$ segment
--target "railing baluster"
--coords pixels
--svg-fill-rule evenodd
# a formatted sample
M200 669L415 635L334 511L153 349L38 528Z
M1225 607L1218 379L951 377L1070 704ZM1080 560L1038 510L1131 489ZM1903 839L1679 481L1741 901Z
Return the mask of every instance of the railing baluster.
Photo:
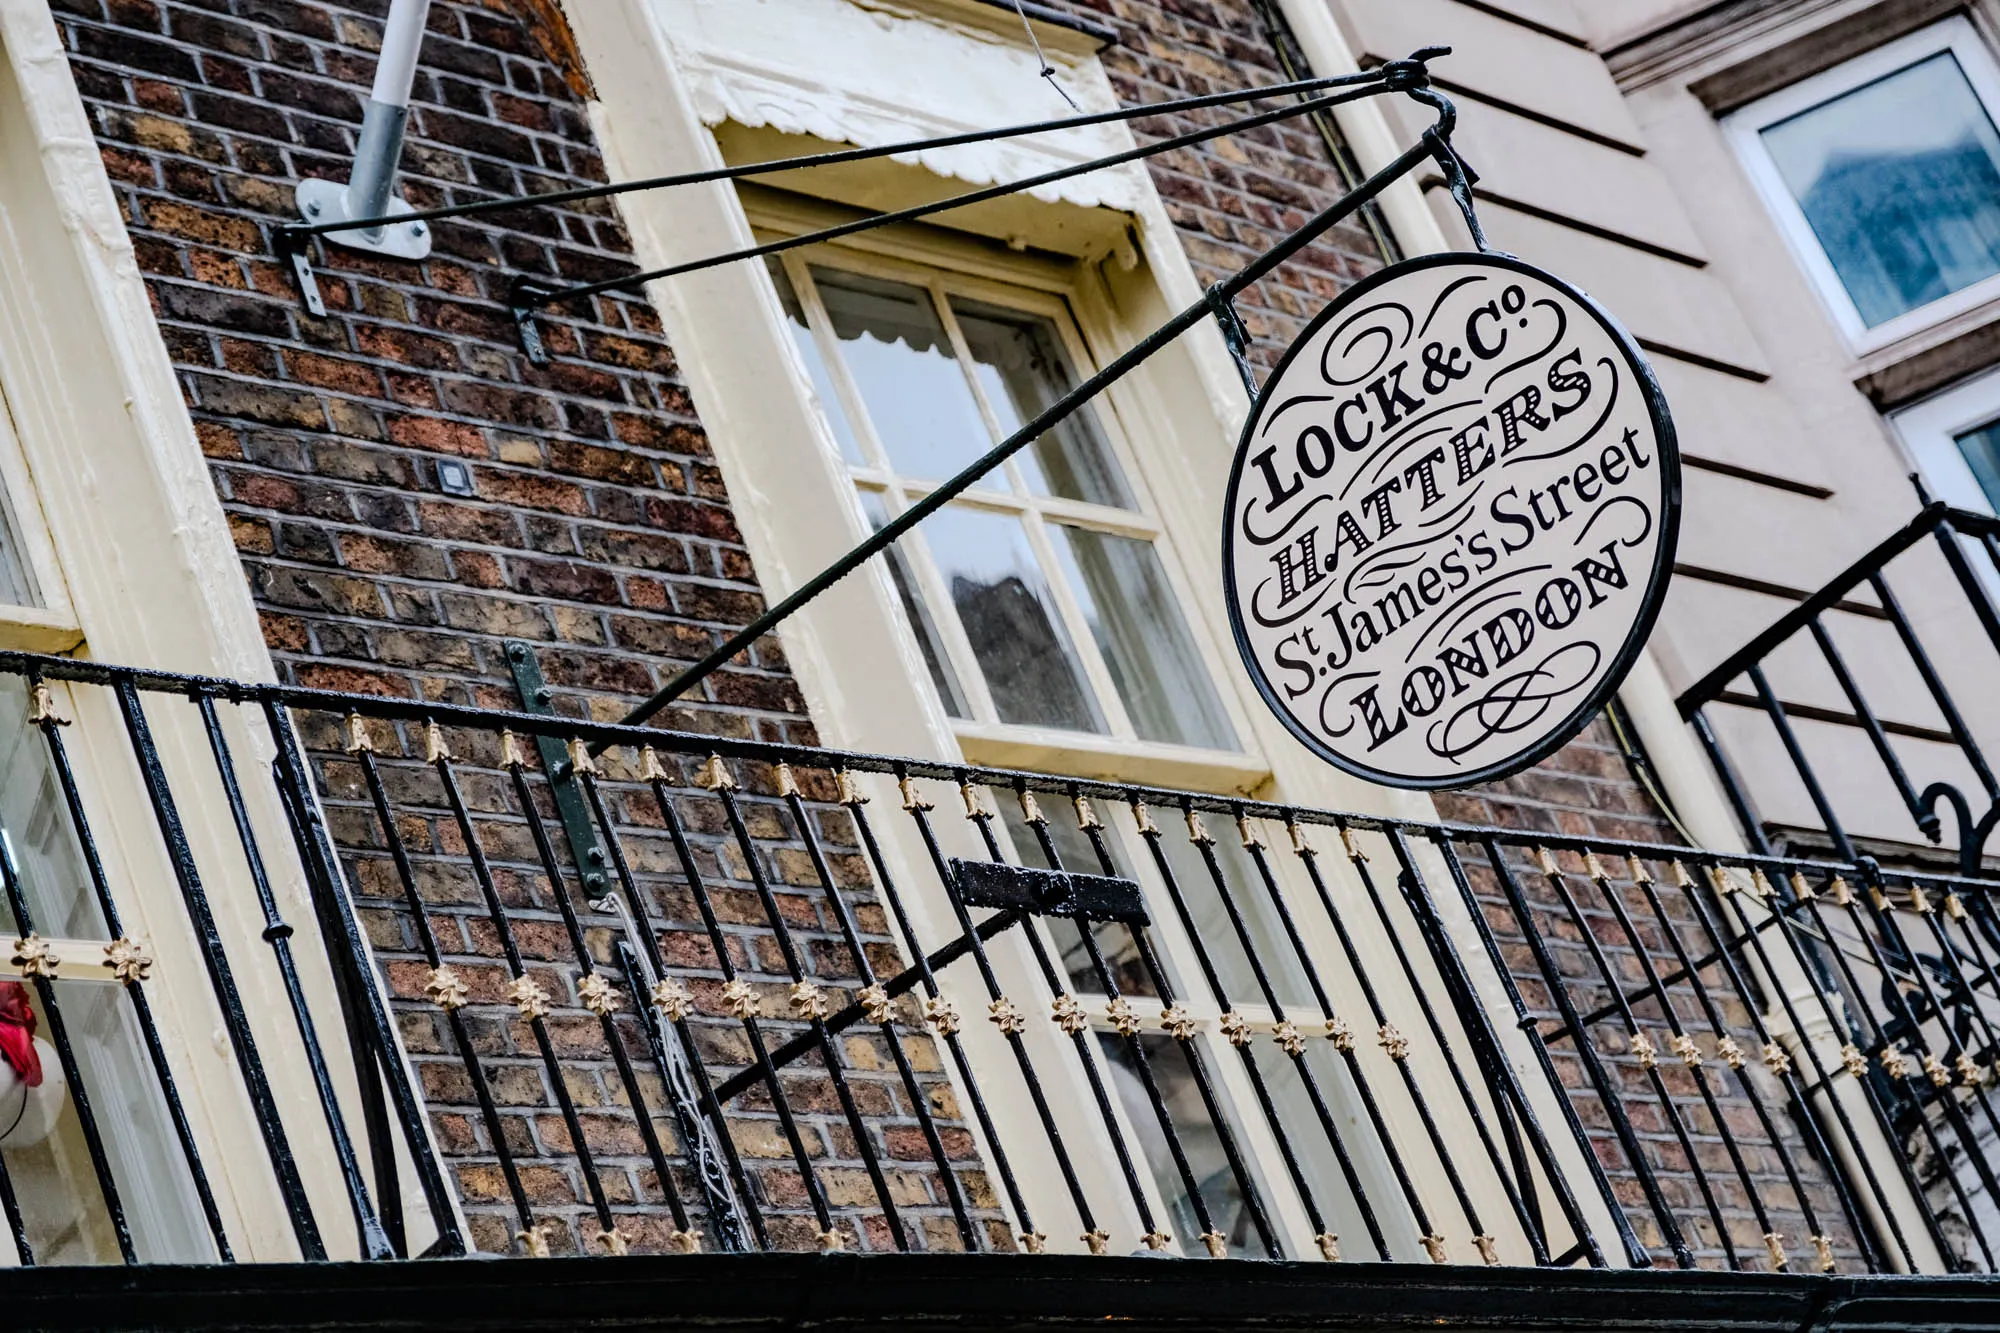
M313 1213L216 924L136 687L128 681L118 684L116 693L128 736L147 791L158 830L167 853L223 1019L224 1026L239 1065L294 1234L306 1259L324 1259L325 1250Z
M643 1144L676 1227L669 1245L686 1244L678 1238L691 1235L692 1227L644 1096L613 1016L619 1006L616 993L597 971L548 834L535 803L522 765L512 769L514 787L546 881L564 924L578 970L577 993L579 1001L598 1018L602 1035L616 1067ZM571 773L588 777L594 764L581 740L570 744ZM600 1232L598 1239L612 1255L625 1255L630 1240L613 1227Z
M1124 1002L1112 971L1104 957L1092 923L1080 909L1071 917L1107 1000L1115 1029L1126 1044L1169 1146L1170 1155L1203 1230L1202 1240L1215 1258L1225 1253L1226 1240L1217 1230L1156 1081L1142 1040L1140 1021ZM1181 1043L1208 1116L1223 1147L1226 1160L1271 1259L1282 1258L1282 1252L1238 1148L1227 1117L1190 1042ZM1065 870L1043 814L1024 785L1016 789L1024 820L1033 829L1042 854L1052 869ZM1149 948L1138 946L1162 1005L1172 1005L1172 991L1162 971L1156 968ZM1287 1143L1280 1149L1295 1179L1301 1179ZM1096 843L1108 875L1112 873L1106 848ZM1269 1106L1262 1085L1258 1080L1259 1097ZM1324 1232L1315 1211L1315 1232Z
M471 999L459 976L445 962L395 822L371 752L350 739L376 809L378 826L383 829L414 929L431 971L425 993L444 1015L465 1068L519 1222L519 1236L537 1234L535 1220L484 1071L460 1011ZM426 747L435 753L433 761L482 889L491 877L462 799L440 733L426 727Z
M94 898L112 940L126 942L131 963L120 979L132 1007L148 1056L163 1094L178 1144L220 1260L233 1263L233 1254L208 1177L143 984L151 962L136 943L127 940L124 928L59 728L68 723L57 716L47 685L32 680L30 721L41 732L85 866Z
M1173 1240L1158 1224L1113 1107L1087 1029L1068 1033L1142 1226L1146 1228L1141 1240L1149 1250L1161 1251ZM960 774L959 789L968 821L975 826L991 862L1004 862L991 822L995 814L985 808L967 774ZM1030 922L1021 934L1049 992L1053 1011L1069 996L1061 973L1052 963L1039 935ZM1005 998L997 995L988 1015L1003 1031L1020 1025L1020 1017ZM1206 1205L1197 1191L1192 1197L1199 1218L1209 1229L1203 1235L1215 1234L1206 1214ZM961 898L956 882L947 872L943 877L947 894L957 903ZM1179 1148L1168 1120L1164 1128L1175 1151Z
M1106 1254L1110 1236L1098 1224L1022 1038L1020 1025L1009 1025L1000 1029L1012 1052L1051 1151L1084 1230L1080 1238L1092 1254ZM951 870L928 818L934 805L919 794L906 772L896 771L904 808L919 833L963 938L967 942L992 1006L1005 1001L1004 991L984 944L956 887ZM1127 1168L1128 1187L1138 1192L1138 1212L1149 1233L1155 1230L1148 1207L1132 1173L1107 1102L1100 1099L1100 1109ZM934 996L930 1016L934 1027L949 1036L956 1033L960 1019L942 996ZM1026 1216L1017 1206L1017 1216L1023 1223L1025 1249L1038 1250L1045 1238L1027 1229ZM922 951L913 947L913 954L922 959Z
M1820 618L1815 616L1809 623L1808 628L1824 659L1860 721L1900 797L1921 831L1935 839L1938 822L1936 816L1924 811L1900 761L1891 747L1878 719L1862 695L1844 660Z
M927 1095L919 1084L885 996L876 1021L935 1165L961 1240L967 1250L977 1249L977 1238L959 1179L932 1115ZM831 869L807 811L801 790L789 765L780 764L777 770L779 788L801 837L853 963L864 994L878 986L878 979L866 952L857 923Z
M1982 785L1989 799L2000 798L2000 785L1960 713L1908 618L1888 585L1885 572L1878 570L1869 576L1870 584L1951 733Z
M372 1089L386 1084L438 1238L428 1253L447 1255L465 1254L466 1244L442 1169L431 1147L426 1109L415 1091L399 1050L387 1002L373 970L371 953L360 931L351 900L288 710L276 696L267 693L261 706L276 748L272 776L302 863L348 1030L355 1070L366 1108L374 1105Z
M1456 849L1448 838L1434 835L1430 840L1444 862L1513 1011L1517 1028L1523 1033L1558 1104L1585 1163L1608 1202L1614 1195L1555 1069L1537 1021L1531 1015L1477 899ZM1537 1154L1580 1247L1594 1268L1606 1266L1601 1246L1585 1221L1566 1173L1560 1167L1524 1093L1515 1086L1521 1117L1529 1125L1537 1146ZM1613 1204L1611 1213L1632 1247L1638 1245L1621 1208Z
M122 1260L128 1265L138 1263L119 1188L113 1174L88 1089L57 1000L53 971L46 963L32 963L30 977L49 1027L50 1041L58 1056L99 1190ZM35 939L35 924L8 840L0 839L0 876L13 915L25 941Z
M901 898L864 807L868 799L845 771L836 775L842 791L842 802L855 822L879 888L891 912L908 957L913 961L927 1002L942 1003L942 993ZM967 1056L956 1025L935 1028L955 1065L1003 1188L1021 1228L1023 1248L1040 1247L1032 1217L982 1093L973 1064Z
M770 1058L758 1016L758 997L739 977L705 881L700 872L680 818L666 789L667 776L663 769L644 774L672 843L724 982L723 993L726 1009L738 1020L751 1047L753 1063L770 1096L781 1131L801 1175L801 1183L818 1227L817 1244L824 1252L844 1247L844 1240L836 1227L819 1178ZM709 1099L719 1132L728 1137L729 1127L720 1105L709 1092ZM770 1245L758 1212L753 1208L752 1221L759 1229L761 1244ZM684 1030L683 1035L699 1069L699 1051ZM746 1184L746 1201L751 1193Z

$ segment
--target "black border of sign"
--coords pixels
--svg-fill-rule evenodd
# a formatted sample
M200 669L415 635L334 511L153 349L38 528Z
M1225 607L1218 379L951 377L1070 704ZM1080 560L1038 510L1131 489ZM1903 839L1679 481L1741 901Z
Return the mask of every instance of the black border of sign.
M1504 779L1536 765L1572 741L1614 695L1649 640L1663 602L1678 543L1682 501L1681 464L1676 431L1663 392L1646 357L1625 327L1589 295L1548 271L1507 254L1455 250L1417 257L1379 271L1346 290L1306 326L1283 356L1253 403L1232 462L1225 501L1222 566L1227 615L1237 650L1261 698L1279 721L1317 756L1345 772L1378 784L1406 790L1456 790ZM1564 721L1528 751L1475 772L1438 779L1416 779L1369 768L1334 752L1295 720L1276 695L1249 646L1237 598L1233 559L1237 494L1253 431L1265 408L1270 391L1308 341L1323 326L1380 287L1410 273L1442 265L1484 265L1528 275L1566 292L1610 334L1631 368L1656 431L1663 480L1660 541L1642 606L1613 665L1596 688Z

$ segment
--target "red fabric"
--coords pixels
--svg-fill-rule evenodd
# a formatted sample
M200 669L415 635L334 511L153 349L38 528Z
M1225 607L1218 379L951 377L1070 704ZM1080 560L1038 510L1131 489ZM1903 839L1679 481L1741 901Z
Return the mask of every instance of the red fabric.
M19 982L0 982L0 1054L28 1087L39 1087L43 1080L43 1070L33 1039L37 1026L37 1018L31 1008L26 988Z

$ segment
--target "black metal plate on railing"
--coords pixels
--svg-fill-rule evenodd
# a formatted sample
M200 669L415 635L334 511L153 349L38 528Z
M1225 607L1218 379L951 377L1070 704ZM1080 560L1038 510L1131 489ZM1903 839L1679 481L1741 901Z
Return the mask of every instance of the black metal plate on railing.
M1036 914L1150 925L1139 886L1132 880L953 858L950 863L964 902L970 906L1020 909Z

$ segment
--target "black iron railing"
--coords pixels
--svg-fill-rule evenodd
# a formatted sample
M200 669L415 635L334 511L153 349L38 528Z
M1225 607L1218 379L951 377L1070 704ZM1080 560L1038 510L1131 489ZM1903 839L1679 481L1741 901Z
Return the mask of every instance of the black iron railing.
M2000 817L2000 784L1984 752L2000 735L1992 681L2000 639L2000 520L1931 502L1914 518L1696 682L1678 701L1705 747L1753 847L1827 851L1846 861L1863 851L1907 857L1918 842L1945 848L1939 862L1971 876L1986 872L1986 842Z
M1995 1267L1994 933L1984 884L1869 861L1817 862L1348 815L1210 795L2 655L16 790L45 768L59 799L27 816L5 806L7 869L18 955L66 1068L88 1191L0 1145L0 1203L26 1260L42 1213L86 1206L85 1230L138 1197L206 1207L209 1258L275 1253L250 1189L213 1201L218 1153L235 1181L258 1162L295 1256L760 1250L1055 1251L1332 1260L1931 1271ZM106 943L159 956L89 985L123 991L143 1031L125 1065L76 1048L74 980L36 973L33 906L64 839L87 848ZM169 1153L104 1151L100 1108L152 1099ZM575 796L606 859L608 890L586 897L557 809ZM197 1079L202 1042L230 1048L234 1082ZM146 1007L160 985L176 986L171 1023ZM143 1236L99 1257L156 1258ZM533 740L547 738L568 758L545 767ZM260 1141L219 1136L233 1113ZM143 789L150 820L116 803ZM120 933L142 914L149 941Z

